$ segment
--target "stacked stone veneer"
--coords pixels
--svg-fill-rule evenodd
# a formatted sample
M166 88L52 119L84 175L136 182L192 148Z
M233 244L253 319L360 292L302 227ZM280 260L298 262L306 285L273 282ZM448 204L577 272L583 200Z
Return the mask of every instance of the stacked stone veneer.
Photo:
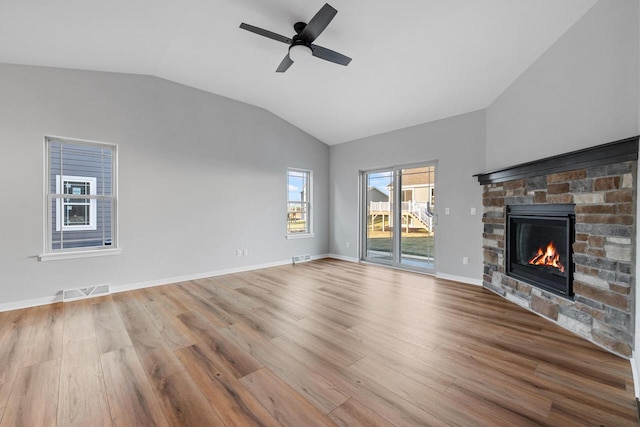
M633 346L633 336L635 233L635 191L637 172L637 161L633 161L485 185L483 194L484 214L484 269L483 286L519 305L553 321L575 333L621 356L630 357ZM575 226L573 299L564 298L505 275L506 206L520 204L550 204L555 203L575 203Z

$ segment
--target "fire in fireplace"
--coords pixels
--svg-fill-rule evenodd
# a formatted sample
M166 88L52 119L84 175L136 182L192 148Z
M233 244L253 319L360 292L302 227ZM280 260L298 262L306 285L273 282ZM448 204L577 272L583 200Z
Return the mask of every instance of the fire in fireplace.
M572 285L573 277L572 247L574 239L574 204L541 204L537 205L513 205L507 207L506 274L540 288L568 298L573 296Z
M529 265L538 265L554 267L558 269L561 273L565 273L565 267L560 261L560 254L555 247L554 242L550 242L547 246L545 252L540 247L535 255L529 261Z

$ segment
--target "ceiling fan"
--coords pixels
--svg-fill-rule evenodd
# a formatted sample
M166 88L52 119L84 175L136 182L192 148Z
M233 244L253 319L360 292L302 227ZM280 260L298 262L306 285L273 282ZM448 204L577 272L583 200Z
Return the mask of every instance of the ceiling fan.
M295 23L293 27L296 33L292 39L267 30L244 23L241 23L240 28L257 34L289 45L289 50L284 58L276 70L276 72L285 72L294 62L291 54L297 55L297 51L304 51L324 60L345 66L350 63L351 58L329 49L313 44L313 42L324 30L335 16L338 11L328 4L325 4L308 23L300 22Z

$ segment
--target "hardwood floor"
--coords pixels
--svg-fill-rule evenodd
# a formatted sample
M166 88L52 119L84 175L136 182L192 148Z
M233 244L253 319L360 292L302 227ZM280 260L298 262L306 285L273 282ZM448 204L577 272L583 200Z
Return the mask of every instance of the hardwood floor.
M521 426L638 425L630 363L483 289L407 272L334 260L321 260L122 293L100 298L0 313L0 426L191 426L324 426L331 425L408 426L424 425L443 426Z

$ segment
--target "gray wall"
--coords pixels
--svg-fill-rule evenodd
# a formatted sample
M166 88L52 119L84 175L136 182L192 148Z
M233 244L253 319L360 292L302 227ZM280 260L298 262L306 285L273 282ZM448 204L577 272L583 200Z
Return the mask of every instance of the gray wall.
M638 381L638 373L640 373L640 362L637 353L640 349L640 293L637 289L637 283L640 272L640 251L638 247L639 240L636 234L636 289L635 312L635 318L634 353L632 361L635 374L634 379L634 388L636 397L640 399L640 381ZM637 102L638 100L638 128L640 131L640 89L639 87ZM640 196L636 193L636 213L640 212ZM640 59L640 32L639 30L637 47L638 51L638 56ZM638 9L638 26L640 26L640 6ZM640 192L640 185L637 185L636 192ZM638 223L638 219L636 217L636 224Z
M638 133L638 0L601 0L501 95L487 108L487 169L492 170L633 136Z
M637 0L601 0L556 43L500 96L487 110L487 167L493 169L600 144L640 134L640 8ZM634 359L636 396L640 398L640 384L637 377L640 367L637 352L640 347L640 303L636 280L635 296L636 302L636 322ZM640 273L640 256L637 257L636 278ZM638 236L636 231L636 254L640 255Z
M0 160L0 180L3 184L0 259L0 304L53 296L60 290L100 284L123 286L178 277L285 261L295 254L321 255L328 253L328 147L267 111L225 98L152 77L6 65L0 65L0 142L4 150ZM51 135L119 144L119 207L121 256L39 262L35 257L43 252L44 230L43 221L44 135ZM286 240L286 167L312 169L314 174L315 238ZM249 256L236 258L235 251L241 248L248 248Z
M436 189L436 204L439 221L436 240L438 257L436 265L437 273L456 277L480 283L482 276L482 229L481 214L482 210L481 187L472 175L484 171L485 112L479 111L330 147L330 200L331 208L330 253L349 258L358 258L358 184L360 171L419 162L437 160L438 166ZM470 207L477 207L478 216L470 216ZM469 265L462 265L463 256L469 257ZM450 208L450 215L443 215L446 207Z

